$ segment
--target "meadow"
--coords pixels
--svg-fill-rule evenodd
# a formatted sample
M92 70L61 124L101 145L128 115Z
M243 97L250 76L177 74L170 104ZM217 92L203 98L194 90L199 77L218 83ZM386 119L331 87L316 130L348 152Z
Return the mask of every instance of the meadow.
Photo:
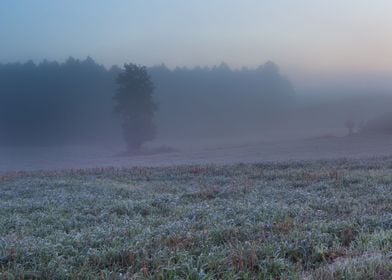
M12 172L0 175L0 279L392 279L392 157L367 159L302 161L274 163L161 167L104 168L56 171Z

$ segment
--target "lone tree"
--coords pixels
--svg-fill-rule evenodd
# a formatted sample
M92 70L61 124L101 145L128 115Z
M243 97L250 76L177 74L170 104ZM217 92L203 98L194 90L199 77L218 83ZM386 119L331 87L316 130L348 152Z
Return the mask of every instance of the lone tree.
M158 107L152 98L154 90L154 86L148 73L147 72L146 67L133 64L125 64L123 71L119 73L117 80L118 88L113 100L116 100L115 110L121 117L123 122L122 125L124 138L127 143L129 151L131 152L139 150L144 142L153 140L155 136L155 126L153 122L154 114Z

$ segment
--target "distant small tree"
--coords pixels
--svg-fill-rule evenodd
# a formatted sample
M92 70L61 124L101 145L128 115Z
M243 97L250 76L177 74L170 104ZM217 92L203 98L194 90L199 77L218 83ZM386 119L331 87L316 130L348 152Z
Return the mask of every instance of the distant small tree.
M153 100L154 86L148 73L147 72L146 67L133 64L124 64L124 70L119 73L117 80L118 88L114 98L116 102L115 106L115 110L121 117L123 122L122 125L124 137L130 152L139 150L144 142L153 140L155 136L155 126L153 122L154 114L157 109L157 105Z
M354 131L355 123L353 120L348 120L345 122L345 126L349 131L349 135L352 135Z

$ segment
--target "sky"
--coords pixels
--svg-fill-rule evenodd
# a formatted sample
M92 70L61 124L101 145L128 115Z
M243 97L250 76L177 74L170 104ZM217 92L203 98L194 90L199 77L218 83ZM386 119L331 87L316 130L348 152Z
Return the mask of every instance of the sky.
M214 65L224 61L233 67L254 67L269 60L274 61L289 73L294 73L299 71L311 73L356 73L369 72L383 74L392 73L392 0L386 0L243 0L68 0L0 0L0 62L9 62L30 60L39 61L44 59L64 61L70 55L80 59L90 55L98 62L108 66L128 62L149 65L164 63L170 67L181 66Z

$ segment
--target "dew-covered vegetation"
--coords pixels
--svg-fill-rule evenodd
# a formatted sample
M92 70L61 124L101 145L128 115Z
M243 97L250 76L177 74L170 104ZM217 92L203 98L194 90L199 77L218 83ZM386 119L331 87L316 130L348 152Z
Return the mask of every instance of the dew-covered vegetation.
M3 175L0 180L0 278L9 279L244 279L392 279L392 158L366 160L301 162L270 164L240 164L229 166L188 166L153 168L116 169L112 168L50 172L14 173Z

